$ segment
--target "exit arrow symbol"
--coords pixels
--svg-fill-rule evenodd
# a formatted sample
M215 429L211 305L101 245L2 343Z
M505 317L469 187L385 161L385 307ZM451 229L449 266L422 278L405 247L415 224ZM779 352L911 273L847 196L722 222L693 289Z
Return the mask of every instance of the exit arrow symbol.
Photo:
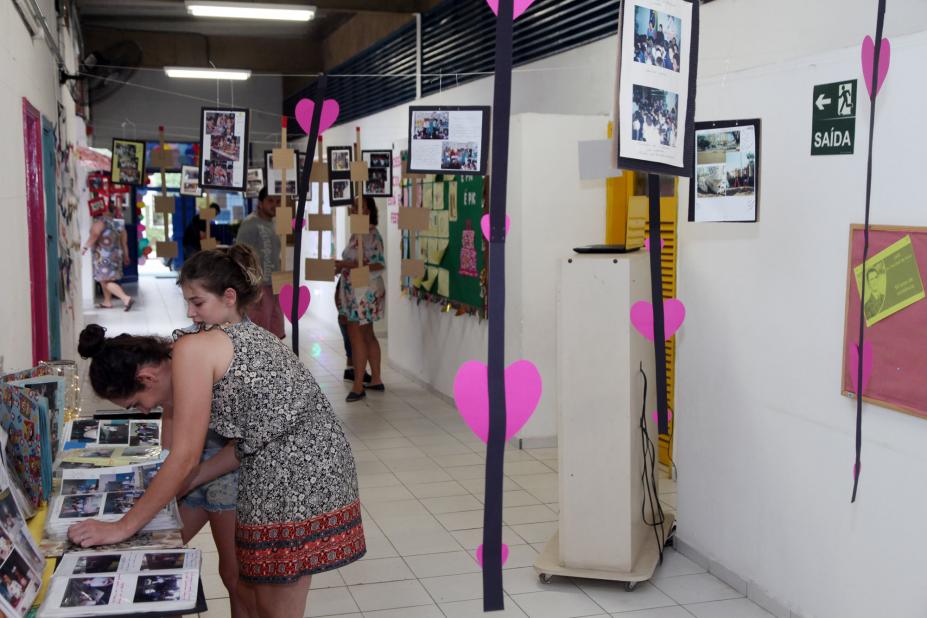
M825 98L824 93L821 93L816 101L816 105L819 111L823 111L826 106L833 102L831 98Z

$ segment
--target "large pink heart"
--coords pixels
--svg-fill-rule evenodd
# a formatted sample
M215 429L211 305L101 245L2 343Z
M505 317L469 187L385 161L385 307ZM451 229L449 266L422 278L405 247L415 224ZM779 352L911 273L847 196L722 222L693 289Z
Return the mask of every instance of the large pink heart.
M490 218L489 214L484 214L481 219L481 229L484 236L488 241L490 238ZM505 225L505 229L506 237L509 232L511 222L510 217L506 214Z
M488 441L489 423L488 370L486 365L478 361L467 361L459 368L454 380L454 398L460 414L471 429L484 443ZM542 379L534 364L526 360L519 360L505 368L506 416L506 441L520 430L533 414L539 402L542 391Z
M863 380L862 391L865 392L873 369L873 362L872 347L870 341L865 341L863 345ZM857 393L859 389L857 388L858 378L859 361L858 346L855 344L851 344L848 350L849 354L848 358L849 364L850 375L853 387L853 394Z
M531 4L533 4L534 0L514 0L513 9L513 19L516 19L529 8ZM487 3L497 17L498 15L498 10L499 0L487 0Z
M290 284L285 284L281 289L279 295L279 303L286 318L291 321L291 317L293 297L293 286ZM306 312L310 303L310 289L306 286L302 284L299 288L298 311L297 319L301 318Z
M314 107L314 103L312 100L303 98L297 103L295 111L297 121L307 136L310 132ZM338 117L340 109L338 102L333 99L327 99L323 102L320 122L319 135L332 126Z
M507 544L503 543L501 549L502 564L505 564L509 556L509 548ZM483 546L484 545L480 544L476 551L476 559L478 563L482 568L483 564Z
M638 301L631 307L631 322L641 335L653 342L654 338L653 308L651 303L646 301ZM679 329L685 320L685 305L677 299L664 300L664 335L666 340L670 339Z
M863 74L866 84L871 99L873 96L873 72L875 49L875 44L872 38L867 35L863 40L861 54ZM881 88L889 69L891 53L890 41L886 38L882 38L881 47L879 58L878 77L875 91L876 95Z

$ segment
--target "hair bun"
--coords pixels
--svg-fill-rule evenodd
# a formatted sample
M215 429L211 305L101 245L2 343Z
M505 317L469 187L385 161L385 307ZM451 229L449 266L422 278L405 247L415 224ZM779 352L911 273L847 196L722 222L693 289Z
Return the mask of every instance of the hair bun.
M80 334L78 346L78 351L82 358L86 359L95 357L103 350L106 339L105 335L106 329L99 325L95 324L89 324Z

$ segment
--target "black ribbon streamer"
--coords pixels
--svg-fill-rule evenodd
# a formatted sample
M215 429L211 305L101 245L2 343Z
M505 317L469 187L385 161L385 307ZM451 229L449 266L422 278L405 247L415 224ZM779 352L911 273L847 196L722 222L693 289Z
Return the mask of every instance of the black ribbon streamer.
M886 6L886 0L879 0L872 72L872 88L869 127L869 135L866 186L863 259L861 293L861 299L865 299L866 279L866 262L868 258L869 244L870 216L874 127L877 94L879 86L879 75L880 55ZM860 309L857 364L856 422L854 480L851 503L856 501L861 470L862 423L863 385L863 353L865 330L865 316L864 307L861 300Z
M656 364L658 415L658 434L668 434L668 408L666 381L665 328L663 293L661 233L660 226L661 219L660 204L660 175L650 173L648 177L650 258L651 284L651 299L653 311L655 363Z
M298 309L300 282L300 268L302 234L308 188L318 140L322 108L327 80L327 76L323 73L318 81L315 94L314 105L307 145L307 154L302 175L298 183L298 200L296 216L293 273L293 296L291 310L292 342L294 352L298 357L299 335L299 320Z
M496 611L505 609L502 582L502 497L506 422L504 363L505 341L505 232L508 152L511 99L513 0L500 0L496 24L495 68L490 209L489 278L488 291L489 333L488 357L489 433L488 437L483 532L483 589L484 611Z

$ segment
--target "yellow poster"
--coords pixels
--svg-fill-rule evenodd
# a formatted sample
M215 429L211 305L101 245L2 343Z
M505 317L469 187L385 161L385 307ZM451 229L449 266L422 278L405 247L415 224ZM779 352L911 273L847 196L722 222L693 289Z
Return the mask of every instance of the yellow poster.
M909 306L925 298L925 291L910 236L906 236L866 261L866 286L863 302L863 311L869 327ZM861 264L854 269L858 293L862 295L862 284L863 268Z

